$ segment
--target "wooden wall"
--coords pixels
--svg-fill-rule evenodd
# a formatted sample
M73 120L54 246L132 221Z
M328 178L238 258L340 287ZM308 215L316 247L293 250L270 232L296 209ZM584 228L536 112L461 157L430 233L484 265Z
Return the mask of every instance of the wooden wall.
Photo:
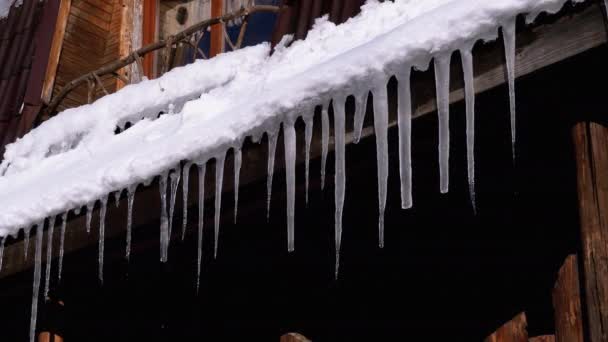
M63 86L73 79L98 68L104 64L119 58L119 45L121 18L121 0L72 0L72 2L60 58L53 93L57 94ZM84 85L71 92L58 108L61 110L87 103L88 87ZM101 79L109 93L115 91L117 83L115 78L108 76ZM103 94L102 90L98 88L95 95L96 99Z

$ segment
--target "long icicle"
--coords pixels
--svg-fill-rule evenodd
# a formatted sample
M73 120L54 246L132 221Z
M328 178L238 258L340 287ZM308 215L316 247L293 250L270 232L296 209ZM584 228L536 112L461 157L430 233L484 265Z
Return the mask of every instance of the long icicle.
M238 209L239 187L240 172L242 163L242 153L241 149L237 149L234 153L234 222L236 225L237 219Z
M329 103L322 105L321 117L322 121L322 145L321 168L321 189L323 190L325 185L326 167L327 156L329 147L329 143L330 125L328 111Z
M197 270L197 276L196 291L198 295L200 284L201 265L202 259L203 236L204 214L204 191L206 168L206 163L198 164L198 170L199 174L198 179L199 201L198 214L198 247Z
M128 200L127 217L126 240L126 247L125 256L128 262L130 259L131 250L132 236L132 219L134 202L137 184L128 187L127 191L128 193Z
M168 216L169 222L169 230L168 228L169 241L170 243L170 239L172 232L173 223L175 206L177 194L177 191L181 176L181 171L179 165L170 175L170 185L169 218Z
M475 171L474 152L475 130L475 100L474 77L473 65L472 46L468 48L460 51L462 62L465 88L466 116L467 156L467 164L469 191L473 211L476 212L475 189Z
M361 138L364 120L367 109L367 105L369 97L369 91L366 90L364 93L355 96L355 105L354 128L354 143L359 143Z
M90 233L91 229L91 225L92 217L94 206L95 203L93 201L92 203L88 203L86 206L86 232L89 233Z
M220 223L221 199L222 194L223 178L225 159L225 153L215 157L216 161L215 168L216 173L215 178L215 202L214 225L214 258L217 258L218 247L219 243Z
M305 126L305 203L308 207L309 189L309 176L310 156L310 152L312 140L314 120L313 115L304 116Z
M28 257L29 247L30 236L32 227L27 227L29 228L24 229L24 261L27 260Z
M160 233L160 261L164 263L167 261L168 257L169 231L168 225L169 226L167 214L167 185L168 171L160 175L159 184L159 191L161 202L161 210Z
M53 243L54 229L56 218L56 216L52 216L48 219L47 240L45 275L44 298L48 298L48 295L50 286L50 282L52 267L52 249Z
M0 241L0 273L2 270L3 259L4 249L6 238L1 238Z
M103 284L104 276L103 272L104 268L104 260L105 238L105 219L108 199L109 198L105 197L100 200L101 207L100 208L100 213L99 236L99 244L98 267L99 265L98 275L100 283Z
M295 129L293 123L289 122L290 123L284 123L283 130L284 128L284 139L285 153L286 173L287 197L287 225L288 229L287 231L288 251L293 252L295 248L295 170L296 148L296 138Z
M411 120L412 114L411 91L410 79L412 67L408 66L397 75L398 83L398 119L399 141L399 163L401 187L401 203L402 209L407 209L411 208L413 204L412 195L412 173L411 150Z
M193 163L187 162L183 168L182 173L182 187L183 203L182 226L182 231L181 240L184 241L187 226L188 216L188 197L189 177L190 169Z
M60 240L59 251L58 272L58 282L61 282L63 265L64 251L65 234L67 223L67 217L68 213L64 212L61 217L62 222L60 230Z
M346 181L345 156L345 98L334 98L333 104L334 114L335 155L335 279L338 278L340 258L342 231L342 223Z
M505 23L503 26L503 36L505 51L506 62L509 93L510 113L511 132L512 152L513 161L515 160L516 152L516 112L515 89L515 59L516 37L516 19L514 18Z
M379 219L378 223L379 237L379 247L384 248L384 216L386 205L388 174L388 99L386 82L384 80L373 89L374 125L376 139L378 182Z
M43 235L43 231L44 221L37 224L35 255L34 277L33 282L33 290L31 311L30 326L30 342L35 342L36 336L36 327L38 307L38 300L40 289L41 273L42 253Z
M437 55L435 61L435 73L437 100L439 127L439 143L438 150L439 154L440 176L440 192L445 195L449 190L449 148L450 144L449 123L449 95L450 73L450 64L451 54Z
M268 153L267 176L267 206L266 217L268 222L270 215L270 206L271 202L272 188L274 169L275 157L278 138L278 132L276 133L268 133Z

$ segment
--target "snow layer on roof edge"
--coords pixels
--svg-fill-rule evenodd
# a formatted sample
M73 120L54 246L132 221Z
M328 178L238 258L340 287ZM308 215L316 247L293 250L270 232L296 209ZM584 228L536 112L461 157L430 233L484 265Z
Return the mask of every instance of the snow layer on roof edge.
M555 10L561 8L567 0L513 0L489 3L477 0L434 1L435 7L383 32L372 32L375 36L352 47L317 58L317 62L303 67L295 66L287 76L281 71L281 58L290 62L289 53L309 43L323 46L326 40L314 41L316 32L335 30L321 38L336 37L348 40L348 29L374 30L364 26L361 17L393 13L402 14L404 10L412 9L416 2L399 0L393 3L368 2L361 15L339 26L321 20L305 41L296 42L282 53L275 54L263 65L268 71L262 78L245 75L225 86L214 88L198 100L187 102L180 114L166 115L155 121L144 120L122 134L114 136L87 156L83 149L43 160L34 172L25 172L0 178L0 236L16 232L17 228L29 225L43 217L56 214L95 200L111 192L145 180L159 174L182 160L197 160L203 162L231 147L239 147L245 136L259 136L266 131L275 131L282 120L294 121L302 112L332 97L333 93L348 94L359 88L371 88L375 82L384 82L400 68L415 66L425 69L434 54L453 51L474 39L487 37L487 32L495 32L500 24L519 13L539 13L543 9ZM60 182L46 183L54 176L59 177Z

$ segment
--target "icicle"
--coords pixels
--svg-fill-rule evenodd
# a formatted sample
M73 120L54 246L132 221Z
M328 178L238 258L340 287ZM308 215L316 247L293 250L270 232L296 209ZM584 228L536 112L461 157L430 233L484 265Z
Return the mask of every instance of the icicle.
M274 134L268 132L268 154L267 177L267 221L269 220L270 212L270 205L271 201L272 187L274 168L275 157L278 137L278 133Z
M412 67L408 66L397 75L398 83L398 119L399 141L399 163L401 187L401 203L402 209L407 209L411 208L413 204L412 195L412 175L411 152L411 118L412 114L411 91L410 79Z
M503 26L503 35L505 50L508 80L510 107L511 134L512 150L512 156L515 161L516 126L516 113L515 90L515 57L516 35L516 19L514 18L505 23Z
M102 285L103 283L103 277L104 259L105 237L105 219L107 207L107 202L108 198L104 196L104 198L100 200L101 207L100 208L100 214L99 237L99 244L98 267L99 265L98 274L99 280Z
M183 242L185 238L186 229L187 225L188 197L189 175L190 169L193 164L189 162L185 164L185 165L182 171L182 176L183 182L182 180L183 202L182 234L181 238Z
M335 98L333 102L334 116L335 151L335 277L337 280L339 268L342 230L342 222L344 201L346 180L345 159L345 98Z
M448 192L449 188L449 148L450 144L449 125L449 95L450 73L450 64L451 54L437 55L435 61L435 72L439 128L439 145L440 183L440 192L444 194Z
M87 233L90 233L91 227L92 216L92 212L94 207L94 202L86 205L86 229Z
M242 160L242 151L238 148L234 153L234 197L235 195L234 204L234 222L236 225L237 219L238 207L239 185L240 172L241 168Z
M304 117L305 125L305 202L308 206L309 188L309 173L310 157L310 153L313 131L314 119L312 115Z
M29 243L30 239L31 227L24 229L24 261L28 259Z
M65 233L66 229L67 221L67 212L66 212L64 213L63 213L61 218L62 222L60 230L60 237L59 256L58 277L58 282L61 282L63 264L64 252Z
M45 281L44 294L44 298L48 298L48 294L50 286L50 279L52 268L52 249L53 241L54 229L56 218L55 216L49 217L47 235L47 243L45 273Z
M2 270L3 259L4 249L6 238L2 238L1 240L0 238L0 273Z
M363 94L359 94L355 96L355 105L354 128L354 143L359 143L362 133L363 125L365 117L369 95L369 91L365 91Z
M34 277L33 282L33 288L32 303L30 323L30 342L34 342L36 338L36 326L38 306L38 298L40 289L41 273L42 254L43 234L43 227L44 223L42 222L37 224L35 255Z
M374 126L376 138L378 185L379 215L379 247L384 248L384 214L386 205L388 172L388 104L387 87L386 82L383 80L373 89Z
M181 171L179 167L170 174L170 199L169 214L168 221L169 219L168 234L169 238L168 242L170 242L170 238L172 233L173 221L175 205L177 195L177 191L179 183L181 176Z
M126 249L126 259L129 260L131 251L132 231L132 217L134 201L137 184L129 187L127 191L128 191L128 203L127 216Z
M198 294L200 283L201 264L202 258L203 235L204 215L204 189L206 169L206 164L204 163L198 165L199 177L199 186L198 184L199 195L198 232L198 248L197 271L197 282L196 289Z
M168 171L160 175L159 184L159 190L161 201L161 211L160 234L160 261L164 263L167 261L168 255L169 233L167 211L167 183Z
M474 77L473 66L472 45L471 47L460 51L462 60L463 71L465 87L466 109L466 125L467 147L467 162L469 190L473 211L476 212L475 193L475 179L474 156L475 123L475 100Z
M295 217L295 172L296 150L296 137L294 125L292 122L284 122L283 128L285 153L286 173L287 195L287 205L288 247L288 252L293 252L295 247L294 233L295 233L294 221Z
M215 169L216 167L215 188L215 201L214 234L214 258L218 257L217 256L218 246L219 242L220 220L221 200L223 180L224 167L225 159L225 154L223 154L215 157L216 161Z
M328 109L329 103L324 105L323 105L321 114L322 122L322 145L321 168L321 189L324 189L325 184L326 164L327 157L329 145L329 132L330 126L328 113Z
M116 208L118 208L120 203L120 199L122 191L123 190L120 190L113 193L114 197L115 203Z

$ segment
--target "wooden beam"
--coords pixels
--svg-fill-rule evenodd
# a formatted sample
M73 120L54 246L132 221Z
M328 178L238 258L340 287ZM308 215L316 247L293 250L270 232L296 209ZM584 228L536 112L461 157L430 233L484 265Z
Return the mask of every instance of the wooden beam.
M511 320L502 326L492 334L485 339L484 338L484 342L528 342L527 325L526 315L522 312L516 316Z
M608 341L608 335L608 128L597 123L591 122L577 123L573 130L573 135L576 157L580 225L582 245L582 261L584 276L585 294L587 311L586 320L592 342Z
M557 342L583 342L583 330L581 306L579 277L577 256L573 254L568 256L558 273L558 277L552 294L555 322L555 336Z
M224 51L224 25L220 24L215 25L211 26L210 47L210 57L216 56ZM211 7L211 17L219 17L223 15L224 0L212 0Z
M529 340L529 342L555 342L556 340L555 335L541 335L543 336L531 337Z
M51 101L59 59L60 57L65 33L71 6L71 0L61 0L58 13L49 54L42 91L41 98L44 103L47 104Z

